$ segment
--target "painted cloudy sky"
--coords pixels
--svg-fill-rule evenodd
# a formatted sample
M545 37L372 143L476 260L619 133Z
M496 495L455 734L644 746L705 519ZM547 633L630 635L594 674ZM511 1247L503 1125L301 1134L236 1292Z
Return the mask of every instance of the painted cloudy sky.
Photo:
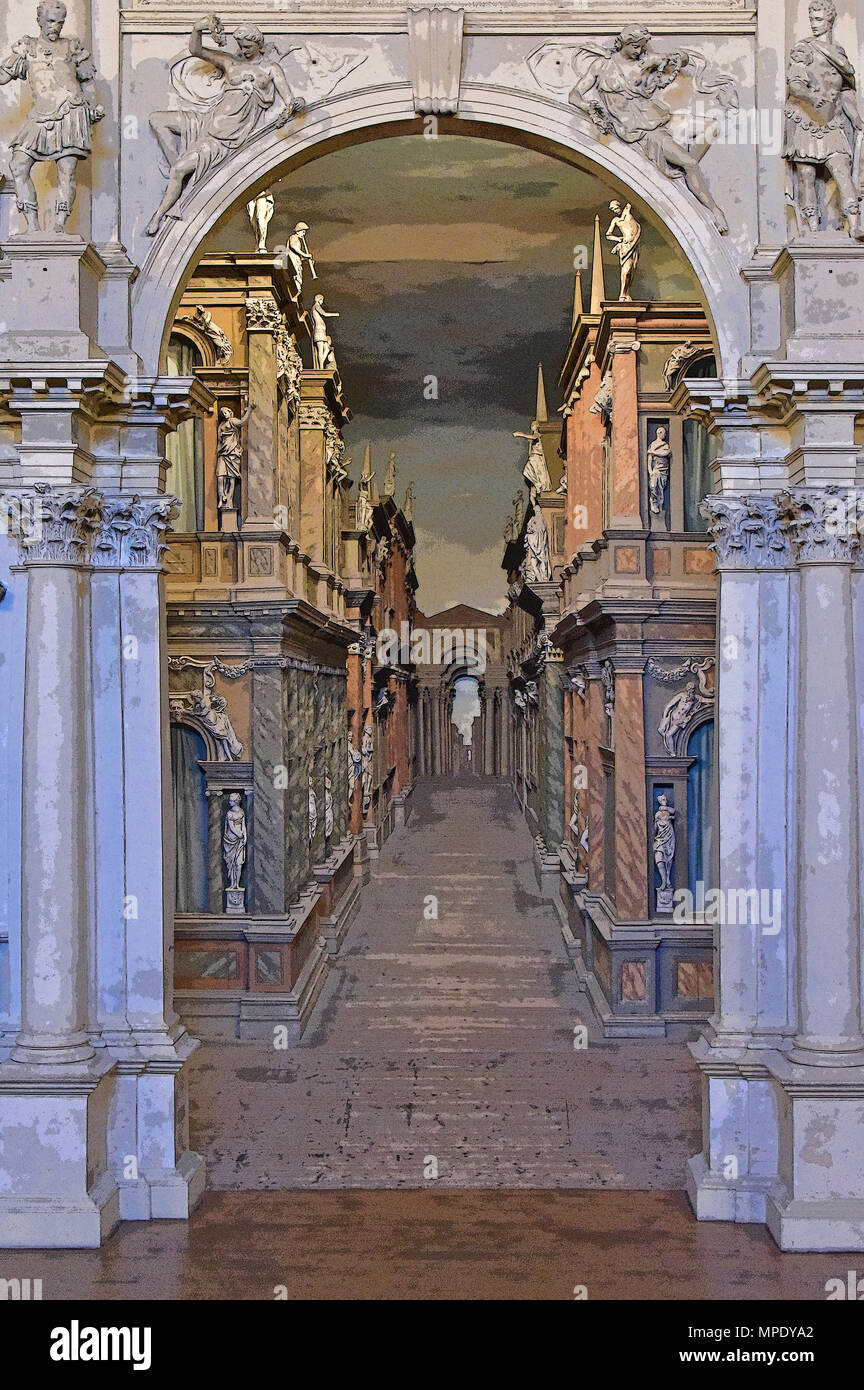
M595 211L608 226L607 203L614 193L593 176L536 152L493 141L449 135L427 140L420 135L383 139L325 155L275 185L276 207L268 242L278 246L298 219L306 221L326 306L341 312L332 330L348 403L355 414L345 433L356 478L366 441L371 442L378 483L383 482L389 448L397 450L398 497L411 478L415 480L419 606L429 614L462 600L495 612L504 608L503 529L528 446L511 432L527 428L534 413L537 364L543 362L551 413L561 403L555 385L572 315L574 247L590 244ZM688 269L654 229L646 224L635 297L696 297ZM213 236L212 249L246 248L251 235L242 212ZM424 400L424 378L438 378L438 400ZM611 253L606 257L608 294L618 282Z

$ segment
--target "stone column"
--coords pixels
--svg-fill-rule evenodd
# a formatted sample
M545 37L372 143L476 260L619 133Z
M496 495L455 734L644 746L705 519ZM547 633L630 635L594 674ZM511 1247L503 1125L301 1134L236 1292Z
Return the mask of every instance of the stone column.
M278 497L278 409L276 335L281 325L281 318L276 301L269 297L257 297L246 300L246 321L248 350L249 402L255 406L246 426L246 463L242 509L244 528L271 531L276 528Z
M95 1054L88 1035L92 1021L90 1001L92 805L88 665L90 564L106 506L101 494L89 488L47 489L6 499L30 521L18 534L22 578L26 572L21 890L21 1024L9 1061L0 1066L0 1243L10 1246L97 1246L119 1221L119 1192L106 1162L108 1115L114 1088L114 1062L103 1052Z

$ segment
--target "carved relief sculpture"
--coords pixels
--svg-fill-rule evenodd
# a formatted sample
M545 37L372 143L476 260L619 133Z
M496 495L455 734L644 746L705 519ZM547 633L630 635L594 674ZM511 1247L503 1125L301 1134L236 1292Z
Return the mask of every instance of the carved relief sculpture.
M53 161L57 167L58 197L55 206L55 231L63 232L77 193L77 163L91 152L91 126L105 116L104 108L97 103L93 83L95 69L90 55L76 37L61 37L67 12L60 0L42 0L36 11L39 37L26 36L14 44L10 53L0 64L0 86L16 80L29 82L33 106L11 143L10 163L18 210L24 214L29 233L40 231L38 202L31 175L35 162Z
M211 734L216 742L217 761L238 761L242 758L243 746L237 737L227 711L227 700L220 694L210 694L206 691L194 696L191 705L191 711Z
M166 216L178 217L173 210L189 182L200 181L212 167L243 146L266 126L284 127L305 105L292 95L276 49L255 25L238 26L232 38L237 51L229 52L224 28L217 16L213 15L196 22L188 43L190 57L172 65L171 80L180 104L179 111L155 113L149 123L167 164L168 184L164 196L146 229L147 235L156 236ZM203 33L209 32L217 47L204 47Z
M633 214L629 203L622 209L620 202L614 200L608 205L613 214L606 236L613 244L613 248L620 262L620 279L619 302L632 302L630 289L638 264L642 227Z
M332 781L328 772L324 780L324 827L325 837L328 841L332 839L334 826L334 814L332 788Z
M833 31L837 10L832 0L813 0L808 9L812 37L793 46L787 71L787 93L784 155L793 177L792 201L806 231L818 231L823 221L819 208L818 175L834 185L849 235L864 240L860 211L861 187L856 185L855 164L860 165L864 126L857 102L855 71L843 48L834 42Z
M317 831L318 821L318 816L317 799L315 794L313 777L309 773L308 780L308 837L310 845L313 842Z
M290 409L296 410L300 400L300 391L303 368L303 362L294 335L289 329L284 315L275 334L275 341L277 372L277 380L285 395L286 401Z
M654 820L653 855L660 881L656 891L656 909L658 913L671 913L673 908L673 871L676 840L674 825L675 811L669 804L667 796L661 792L658 796Z
M331 417L328 417L324 432L325 440L325 453L327 477L337 485L348 477L348 471L345 465L345 444L341 432Z
M715 685L716 663L714 657L707 657L701 660L690 658L671 668L663 668L653 658L649 658L647 669L654 678L664 683L668 683L692 674L697 679L688 681L684 689L673 696L665 707L658 728L667 750L671 755L682 755L685 750L682 745L682 737L698 714L712 705L715 697Z
M711 212L721 233L728 232L727 220L711 194L698 166L709 146L708 142L691 150L677 141L670 130L674 113L659 97L659 93L673 84L683 74L692 75L696 92L714 97L721 109L738 108L738 95L730 75L709 67L703 55L685 47L663 53L652 46L652 35L641 25L624 27L610 47L593 41L576 45L545 44L528 58L528 65L538 85L560 92L565 83L570 87L568 102L589 119L599 135L614 136L628 144L638 144L644 153L664 174L683 177L691 193Z
M192 315L179 317L178 322L189 322L208 338L213 343L219 364L224 365L231 361L233 354L233 346L224 331L214 322L212 313L199 304Z
M651 512L657 515L665 515L666 491L669 479L672 453L667 437L668 432L666 426L658 426L654 440L650 444L647 451L647 457L649 492L649 503Z
M251 403L245 413L239 417L235 416L230 407L220 407L217 435L217 459L216 472L218 495L218 507L220 511L232 510L236 509L234 496L237 480L241 477L242 459L242 431L255 407L255 403Z
M267 253L267 231L274 212L275 200L271 191L267 190L246 203L246 210L250 225L256 238L256 250L260 253Z

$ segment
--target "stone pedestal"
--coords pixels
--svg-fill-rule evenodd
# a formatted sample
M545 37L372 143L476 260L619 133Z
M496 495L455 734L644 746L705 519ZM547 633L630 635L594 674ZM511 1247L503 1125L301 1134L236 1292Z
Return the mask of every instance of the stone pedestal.
M0 361L52 361L81 362L92 357L105 357L96 346L99 335L99 284L106 271L105 263L94 247L71 235L42 236L35 234L10 238L4 243L3 252L12 269L3 293L4 326L0 336Z

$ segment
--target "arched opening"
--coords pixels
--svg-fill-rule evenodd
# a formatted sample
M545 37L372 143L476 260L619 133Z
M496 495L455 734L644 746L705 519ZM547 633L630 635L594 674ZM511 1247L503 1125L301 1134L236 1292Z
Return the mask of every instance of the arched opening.
M482 709L480 694L480 683L477 678L469 676L461 676L453 683L451 710L451 721L455 728L458 736L454 750L454 773L473 773L475 769L477 748L475 737L475 732Z
M208 872L207 868L208 814L204 775L198 763L208 758L204 737L188 724L171 721L171 754L175 839L175 879L177 911L181 913L202 913L208 910Z
M205 485L203 427L199 417L183 421L166 439L166 456L171 466L171 487L182 505L174 526L177 532L196 532L204 527L204 489ZM169 338L165 364L166 375L182 377L193 376L203 363L200 351L187 337L175 332Z

